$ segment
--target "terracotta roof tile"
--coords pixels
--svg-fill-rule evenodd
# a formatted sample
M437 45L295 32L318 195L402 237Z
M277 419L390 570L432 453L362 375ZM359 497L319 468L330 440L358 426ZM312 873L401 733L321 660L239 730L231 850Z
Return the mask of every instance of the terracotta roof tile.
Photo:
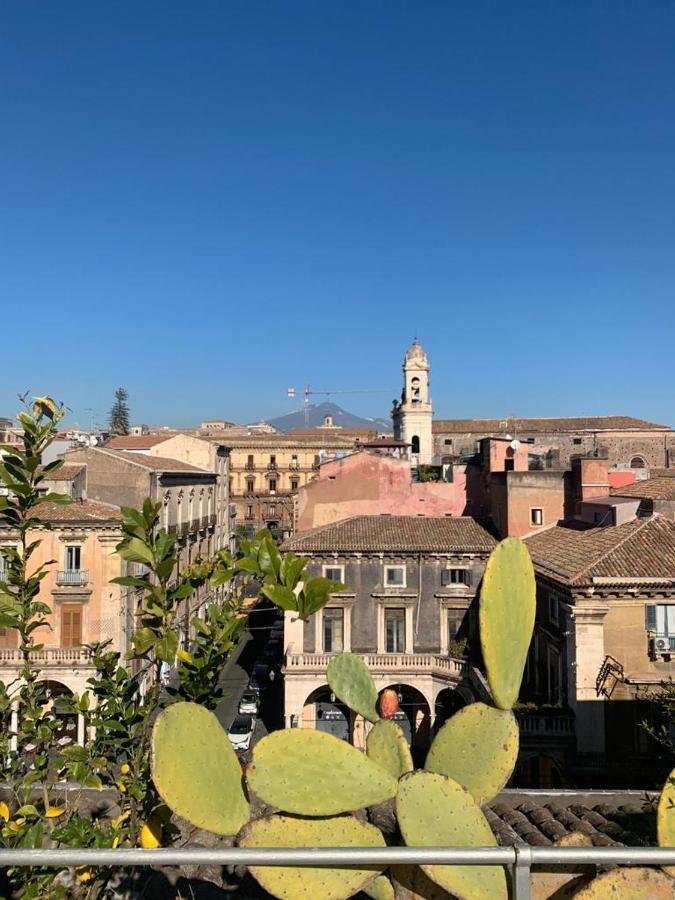
M85 467L84 464L64 464L61 468L54 472L48 474L46 480L51 481L71 481L80 474Z
M663 500L675 500L675 478L671 477L651 477L651 478L638 481L630 485L619 487L612 489L611 494L616 497L637 498Z
M93 501L74 501L69 504L62 504L47 502L40 503L36 510L36 517L44 521L52 523L65 522L75 522L80 523L110 521L120 521L122 517L118 507Z
M505 417L501 419L466 419L434 420L432 426L434 433L442 433L502 435L508 432L513 436L525 433L557 433L591 431L638 430L670 430L670 426L657 424L628 416L588 416L582 417L526 418Z
M178 460L137 453L131 453L119 450L110 450L107 446L98 451L104 453L153 471L169 471L190 472L204 474L214 474L205 470L183 462Z
M489 532L474 519L464 517L380 516L357 516L332 524L315 528L295 536L284 543L283 549L298 552L400 552L489 552L496 545L496 541Z
M169 439L174 434L160 435L124 435L111 438L105 445L105 449L128 450L138 450L149 449Z
M581 528L571 523L555 526L525 540L537 572L560 582L574 586L591 585L594 578L630 579L637 578L662 579L666 580L675 578L675 523L658 515L617 526Z

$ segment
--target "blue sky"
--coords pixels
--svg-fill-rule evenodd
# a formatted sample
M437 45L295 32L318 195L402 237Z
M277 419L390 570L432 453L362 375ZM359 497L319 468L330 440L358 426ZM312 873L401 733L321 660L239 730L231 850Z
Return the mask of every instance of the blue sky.
M430 354L435 412L442 417L627 413L675 424L675 3L625 0L382 2L124 0L112 3L5 0L0 7L0 292L3 332L0 414L12 414L18 390L49 391L72 407L71 421L88 422L88 407L105 416L118 384L129 389L133 420L187 425L214 415L245 422L290 411L287 386L344 389L385 388L384 394L344 396L340 403L359 414L382 415L400 389L402 354L416 332Z

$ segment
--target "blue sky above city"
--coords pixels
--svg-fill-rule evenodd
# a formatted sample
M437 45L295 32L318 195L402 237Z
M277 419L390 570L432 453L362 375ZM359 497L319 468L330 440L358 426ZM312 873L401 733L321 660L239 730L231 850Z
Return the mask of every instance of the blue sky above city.
M434 410L438 417L627 413L675 425L675 164L675 4L619 2L340 2L190 2L50 3L10 0L0 6L0 292L4 341L0 415L13 415L18 391L50 392L72 407L71 421L88 425L92 410L104 420L116 386L128 388L133 421L189 426L214 415L241 422L282 415L300 404L285 397L287 386L386 391L333 398L355 413L382 416L400 391L402 355L416 333L431 357Z

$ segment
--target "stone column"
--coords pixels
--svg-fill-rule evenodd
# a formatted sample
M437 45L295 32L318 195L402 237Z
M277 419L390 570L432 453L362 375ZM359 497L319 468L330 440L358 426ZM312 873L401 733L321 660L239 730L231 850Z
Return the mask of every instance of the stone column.
M568 676L568 701L575 714L575 727L577 739L577 752L580 764L591 767L603 767L605 762L605 697L597 695L596 682L606 655L604 640L604 620L608 610L608 604L595 599L579 600L570 609L572 639L568 645L570 652Z

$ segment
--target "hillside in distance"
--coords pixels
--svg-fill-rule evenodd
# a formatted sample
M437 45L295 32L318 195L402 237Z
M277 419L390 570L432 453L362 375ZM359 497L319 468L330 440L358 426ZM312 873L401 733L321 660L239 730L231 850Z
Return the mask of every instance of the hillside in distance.
M329 401L318 404L308 404L308 427L313 428L322 426L327 415L332 416L334 426L345 428L372 428L389 433L392 429L392 424L390 419L360 417L345 410ZM302 408L291 413L268 420L269 424L282 432L287 433L294 429L306 427L304 409Z

